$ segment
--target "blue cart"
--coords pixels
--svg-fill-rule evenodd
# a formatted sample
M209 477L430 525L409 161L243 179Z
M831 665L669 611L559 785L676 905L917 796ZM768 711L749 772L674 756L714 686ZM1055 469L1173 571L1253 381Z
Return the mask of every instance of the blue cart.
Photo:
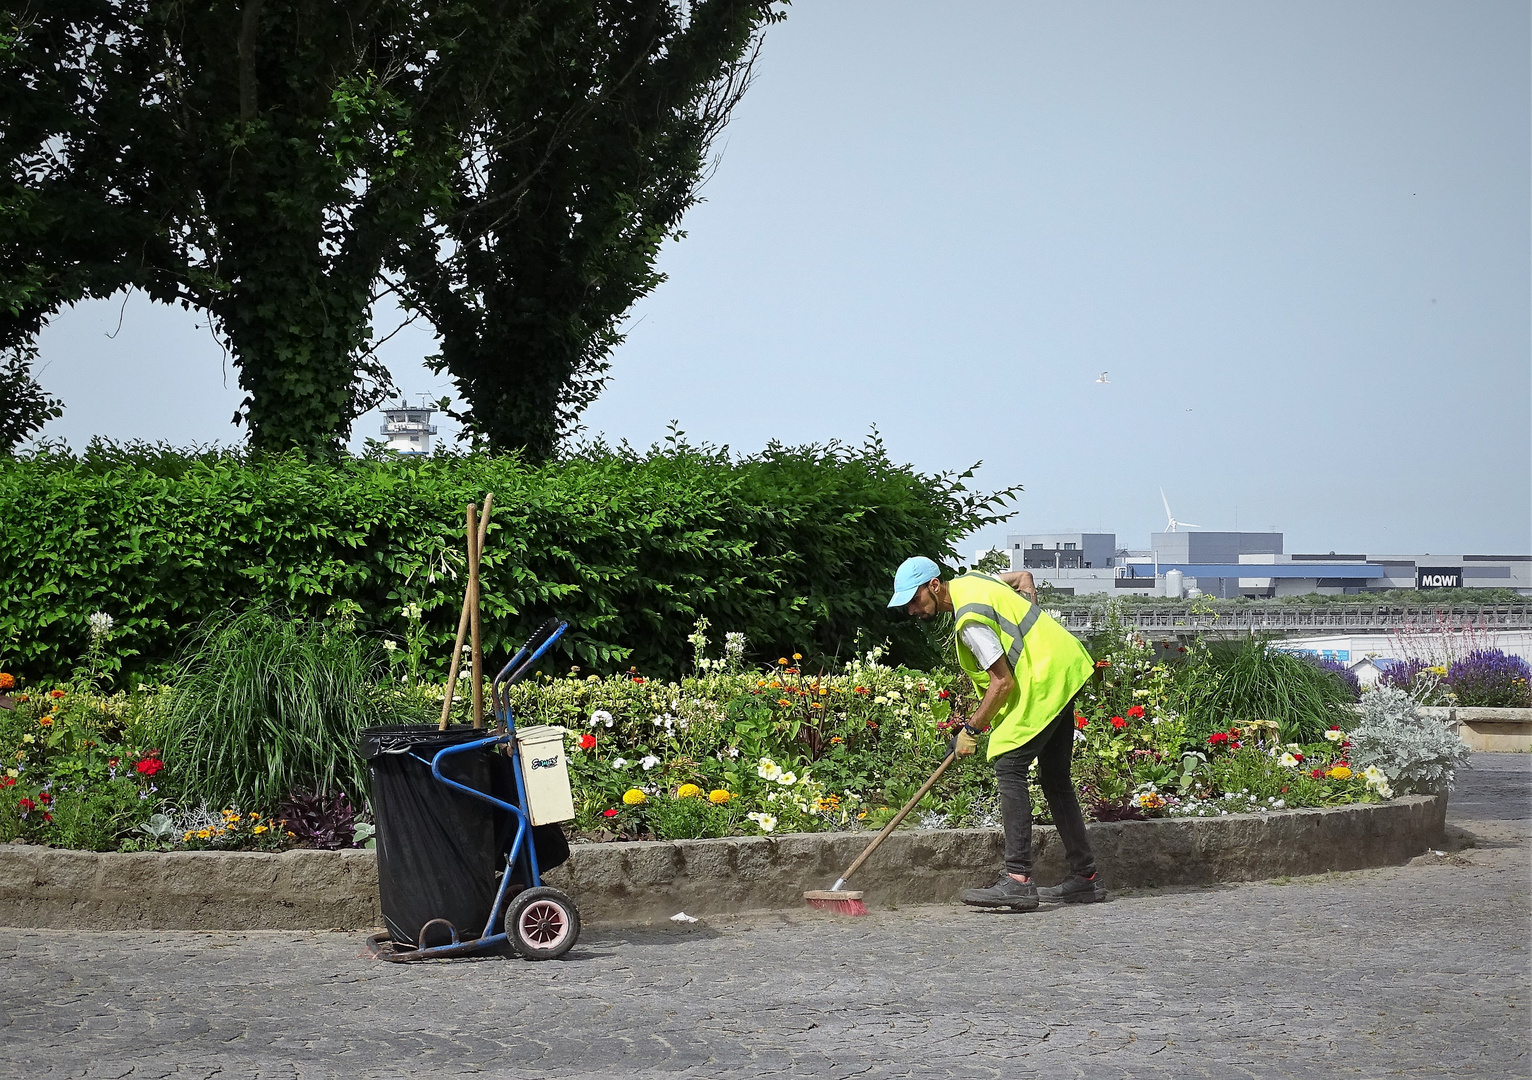
M478 737L441 748L428 759L410 749L402 752L429 767L432 778L461 795L490 804L496 810L512 816L515 830L486 923L468 934L444 918L434 918L421 925L415 947L401 944L385 932L368 937L369 952L378 959L395 962L478 955L502 950L507 944L527 960L543 960L560 958L577 942L581 918L574 901L562 891L542 884L529 814L526 784L517 747L517 735L506 688L525 677L566 631L568 623L552 619L527 642L491 682L491 695L496 726ZM443 769L459 754L508 754L514 771L516 800L515 804L446 776ZM442 944L427 944L431 938L450 940Z

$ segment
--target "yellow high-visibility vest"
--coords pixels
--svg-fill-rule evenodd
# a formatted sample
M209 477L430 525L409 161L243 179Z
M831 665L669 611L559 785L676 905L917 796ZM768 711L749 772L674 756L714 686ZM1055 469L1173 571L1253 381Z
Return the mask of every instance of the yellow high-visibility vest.
M1085 647L1055 620L1003 582L984 574L968 573L946 583L954 606L959 661L981 698L989 684L989 673L979 668L976 659L963 641L960 633L967 624L979 623L996 632L1017 683L992 722L987 755L991 759L1021 746L1043 730L1085 684L1095 667Z

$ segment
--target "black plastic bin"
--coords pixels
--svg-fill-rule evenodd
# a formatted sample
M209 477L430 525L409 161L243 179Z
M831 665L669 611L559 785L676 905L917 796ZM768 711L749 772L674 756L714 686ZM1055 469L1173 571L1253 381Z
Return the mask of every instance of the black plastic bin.
M421 926L434 919L448 919L464 941L480 934L489 915L515 832L515 816L436 781L426 763L441 749L487 737L483 729L410 725L367 728L360 734L360 751L369 766L381 905L389 936L401 945L417 946ZM512 762L497 746L479 752L451 756L442 766L446 777L519 806ZM531 829L540 874L563 863L570 856L567 841L558 823Z

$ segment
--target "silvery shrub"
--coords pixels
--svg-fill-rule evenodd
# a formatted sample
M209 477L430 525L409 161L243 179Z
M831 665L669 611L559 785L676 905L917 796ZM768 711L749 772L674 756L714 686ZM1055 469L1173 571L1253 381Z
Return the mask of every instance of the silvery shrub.
M1365 694L1359 708L1361 722L1347 735L1353 745L1351 757L1354 767L1363 769L1374 764L1385 774L1398 794L1437 794L1451 789L1455 770L1468 764L1470 751L1449 724L1422 715L1418 702L1408 693L1398 688L1380 687Z

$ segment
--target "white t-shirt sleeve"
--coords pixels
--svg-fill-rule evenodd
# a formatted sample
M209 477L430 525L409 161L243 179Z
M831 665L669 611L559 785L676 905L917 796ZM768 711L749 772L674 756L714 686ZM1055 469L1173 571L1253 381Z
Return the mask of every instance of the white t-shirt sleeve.
M998 634L989 627L976 623L970 623L962 628L961 635L964 644L974 656L980 670L986 670L1004 654Z

